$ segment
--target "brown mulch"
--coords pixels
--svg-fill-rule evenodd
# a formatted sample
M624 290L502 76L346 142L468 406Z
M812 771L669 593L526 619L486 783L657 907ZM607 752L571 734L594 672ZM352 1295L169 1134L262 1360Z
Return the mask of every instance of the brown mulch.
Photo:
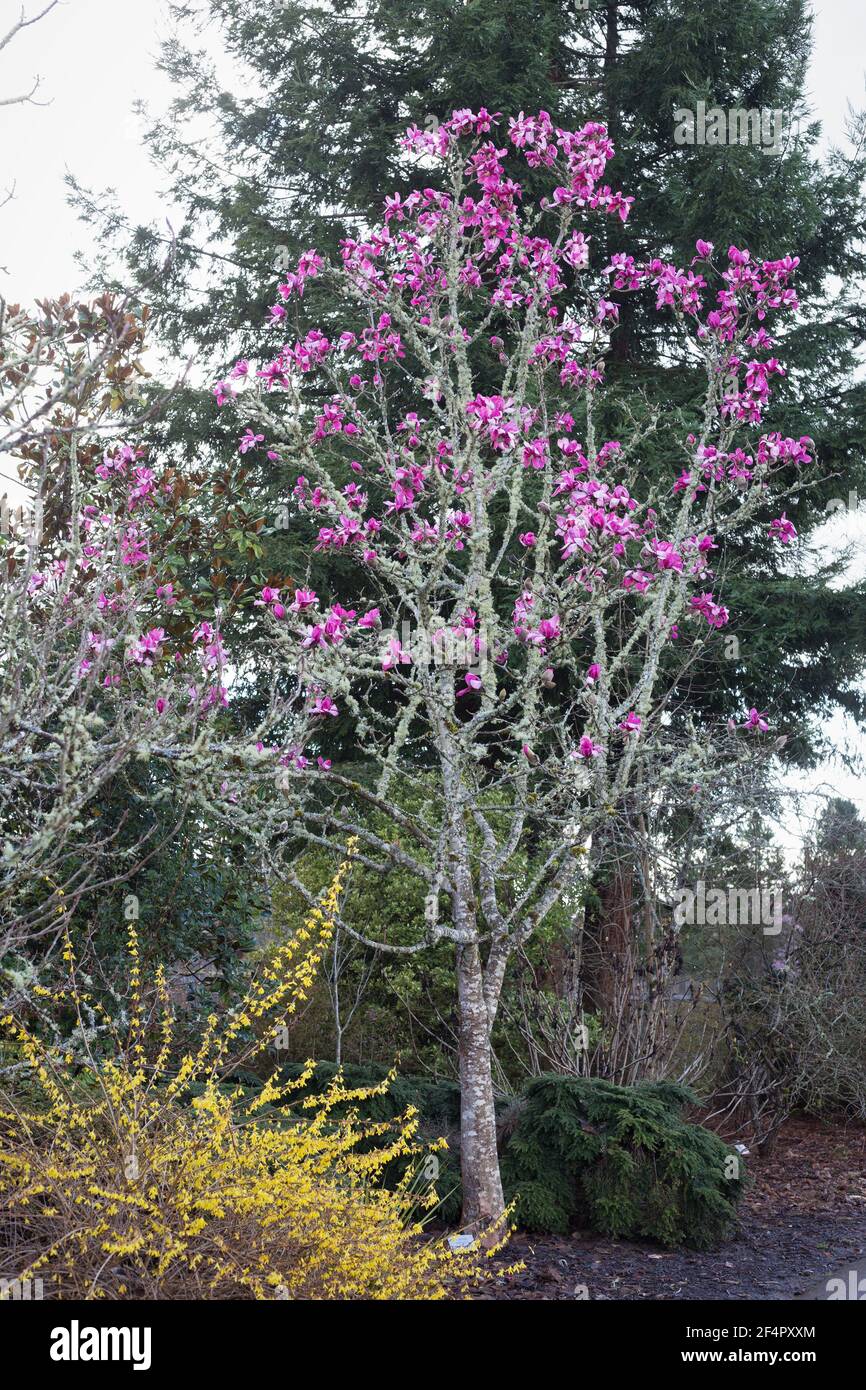
M795 1118L782 1127L771 1155L746 1159L753 1182L741 1204L738 1234L731 1241L713 1251L670 1250L651 1243L633 1243L579 1230L567 1238L514 1235L502 1263L523 1261L525 1270L491 1281L477 1296L483 1299L564 1300L583 1298L606 1300L780 1300L800 1296L832 1274L855 1263L866 1254L866 1128L844 1128Z

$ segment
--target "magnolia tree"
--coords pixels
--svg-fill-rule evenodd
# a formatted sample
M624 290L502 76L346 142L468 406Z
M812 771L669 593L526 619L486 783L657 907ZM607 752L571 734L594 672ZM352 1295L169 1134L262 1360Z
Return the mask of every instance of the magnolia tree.
M386 199L383 224L364 239L343 242L341 265L329 266L311 249L284 280L271 313L285 345L257 368L242 359L215 393L244 413L243 453L264 449L290 471L292 525L309 528L311 548L339 558L340 591L321 596L308 587L267 585L258 600L268 614L275 665L304 695L279 748L283 871L302 890L289 859L304 841L341 849L350 833L360 840L359 862L385 875L395 865L415 873L427 892L426 932L408 946L378 941L362 923L343 921L345 931L382 950L414 952L441 941L453 943L458 1003L465 1223L475 1226L502 1217L489 1040L508 963L562 900L575 903L599 828L635 811L662 786L674 797L707 786L755 748L735 727L673 740L667 706L685 669L730 620L714 584L714 558L730 536L765 519L769 543L789 543L796 534L784 515L766 511L771 484L810 462L809 440L756 432L778 364L768 324L772 311L795 309L794 258L760 262L733 246L720 265L704 241L688 268L618 254L594 269L592 219L627 218L633 200L603 183L612 148L603 125L561 131L544 112L502 123L484 110L455 112L435 133L409 129L402 144L441 185ZM706 397L692 434L670 438L671 476L653 485L640 465L644 430L666 428L660 411L619 440L600 436L605 357L619 312L610 292L647 290L688 338L706 373ZM322 730L338 717L351 719L363 776L323 758ZM305 320L320 282L343 296L347 329L328 336ZM528 208L508 160L550 172L550 196ZM404 811L398 790L403 782L429 788L425 812ZM766 714L755 705L738 723L752 736L768 729Z
M141 374L142 324L110 296L86 306L64 297L32 312L0 302L0 449L8 477L16 467L22 485L2 507L0 534L0 964L17 973L13 957L38 939L48 951L86 895L123 883L173 833L191 808L203 817L224 781L223 766L244 762L217 733L216 720L227 701L225 661L218 619L200 621L173 578L189 530L183 482L168 471L159 477L137 447L109 442L123 426L142 423L135 385ZM104 801L132 766L141 774L124 782L120 813L107 828ZM130 816L137 797L146 813Z

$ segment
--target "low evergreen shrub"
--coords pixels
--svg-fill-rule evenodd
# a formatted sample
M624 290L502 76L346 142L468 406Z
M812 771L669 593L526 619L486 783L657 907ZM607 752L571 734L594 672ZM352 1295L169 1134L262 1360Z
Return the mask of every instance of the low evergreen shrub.
M580 1226L631 1239L649 1238L669 1246L681 1244L706 1249L730 1236L743 1186L739 1162L725 1143L707 1128L683 1120L682 1110L697 1099L687 1088L667 1082L645 1083L626 1088L604 1081L548 1075L531 1082L501 1158L506 1194L516 1201L516 1219L520 1228L560 1234Z

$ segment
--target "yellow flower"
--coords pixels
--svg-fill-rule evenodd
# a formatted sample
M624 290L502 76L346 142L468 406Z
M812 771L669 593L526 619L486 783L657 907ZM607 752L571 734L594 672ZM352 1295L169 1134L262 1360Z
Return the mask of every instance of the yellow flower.
M155 994L164 1016L154 1032L158 1051L151 1059L148 1014L143 992L136 929L127 932L132 1004L126 1038L116 1037L116 1052L92 1067L92 1085L83 1090L69 1071L72 1053L54 1054L7 1016L0 1023L19 1042L44 1094L29 1110L0 1115L0 1207L12 1216L10 1261L26 1278L43 1271L58 1298L121 1298L132 1288L145 1297L435 1299L455 1287L455 1264L443 1242L421 1238L416 1215L436 1202L432 1190L412 1193L405 1182L392 1192L375 1184L385 1165L396 1157L425 1154L445 1142L425 1147L417 1142L417 1113L411 1108L394 1124L359 1124L355 1104L386 1090L392 1078L368 1089L348 1089L339 1074L324 1096L293 1103L292 1091L303 1093L314 1070L310 1061L294 1082L270 1074L251 1103L219 1084L241 1030L261 1026L256 1052L267 1047L277 1025L306 997L329 942L356 843L350 842L347 858L300 933L279 949L221 1029L217 1014L210 1015L198 1047L167 1074L173 1032L164 972L157 971ZM74 955L67 936L65 954L72 980L65 997L80 1017L83 997L74 975ZM461 1288L480 1276L480 1264L467 1257L460 1265ZM269 1122L262 1110L280 1105L281 1123ZM28 1229L26 1213L38 1202L38 1225ZM29 1253L16 1264L15 1240ZM375 1146L361 1153L361 1139Z

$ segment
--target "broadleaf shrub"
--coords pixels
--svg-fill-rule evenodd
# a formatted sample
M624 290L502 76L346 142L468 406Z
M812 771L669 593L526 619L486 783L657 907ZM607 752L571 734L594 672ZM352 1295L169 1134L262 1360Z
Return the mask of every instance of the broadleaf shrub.
M625 1088L603 1080L548 1075L533 1081L527 1088L516 1125L506 1143L501 1163L506 1194L516 1201L516 1224L524 1229L560 1233L582 1226L630 1239L649 1238L666 1245L713 1246L731 1235L744 1177L726 1175L732 1169L730 1148L709 1129L683 1120L682 1110L696 1099L687 1088L667 1082L644 1083Z

